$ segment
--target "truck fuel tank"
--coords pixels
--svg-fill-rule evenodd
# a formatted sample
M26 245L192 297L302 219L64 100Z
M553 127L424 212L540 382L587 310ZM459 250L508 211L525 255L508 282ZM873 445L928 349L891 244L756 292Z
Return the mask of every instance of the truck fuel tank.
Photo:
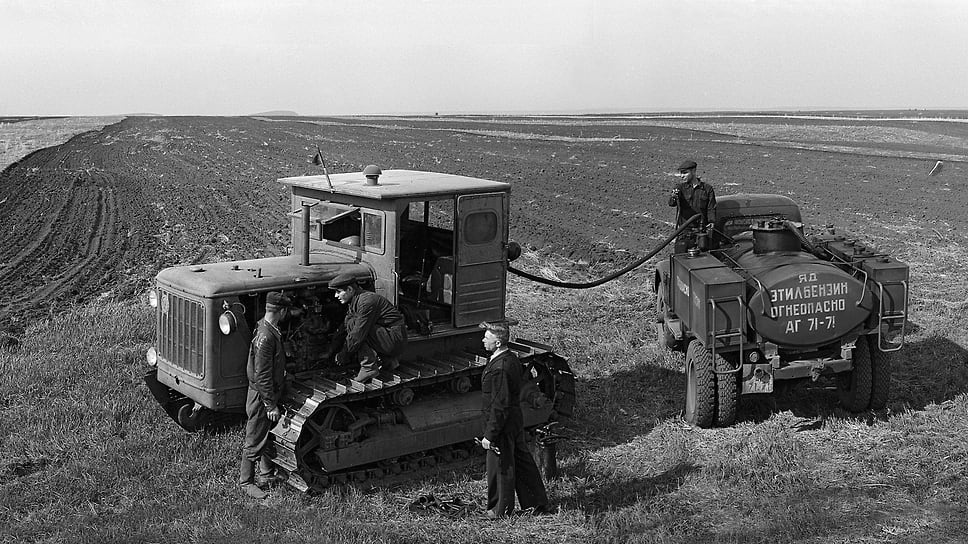
M687 323L689 329L707 346L712 347L716 343L717 347L739 345L743 338L745 305L743 301L745 288L743 278L709 253L690 254L676 254L672 258L672 310Z
M764 339L784 346L807 347L828 344L849 334L869 317L873 308L873 295L865 284L839 268L826 262L805 260L792 263L789 256L771 255L758 255L748 252L737 261L750 275L750 294L748 303L753 326Z

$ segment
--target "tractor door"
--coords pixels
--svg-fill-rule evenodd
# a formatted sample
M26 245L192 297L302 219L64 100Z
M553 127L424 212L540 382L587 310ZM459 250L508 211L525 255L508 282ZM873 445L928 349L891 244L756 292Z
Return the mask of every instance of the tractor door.
M457 202L456 257L453 292L454 298L454 320L457 327L476 324L482 321L498 321L504 319L504 312L506 292L506 241L508 233L507 219L508 215L507 192L460 196Z

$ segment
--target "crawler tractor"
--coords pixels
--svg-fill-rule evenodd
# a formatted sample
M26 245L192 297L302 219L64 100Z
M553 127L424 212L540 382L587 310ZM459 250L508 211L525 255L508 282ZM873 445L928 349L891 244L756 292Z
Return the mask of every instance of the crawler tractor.
M662 347L685 353L686 379L684 418L698 427L729 426L735 421L740 396L773 392L776 380L835 378L842 404L852 412L884 408L888 400L891 376L890 353L903 347L908 308L908 265L829 229L825 235L805 237L800 212L793 200L779 195L746 194L720 197L711 230L682 234L673 255L658 266L654 275L658 315L658 341Z
M152 369L145 378L155 398L178 424L190 431L236 419L243 413L247 387L246 362L250 341L269 291L282 291L296 301L292 317L282 324L290 378L282 403L283 417L271 430L269 447L274 463L288 474L288 483L300 490L320 489L336 483L375 479L468 456L481 429L480 378L487 360L478 325L483 321L505 321L507 263L521 253L518 245L508 242L509 184L455 175L405 170L382 171L371 165L364 172L280 179L291 193L290 219L293 252L288 256L167 268L159 273L149 301L156 307L157 343L147 354ZM352 273L365 288L381 294L400 308L407 320L409 341L398 367L364 383L353 380L354 370L335 366L330 345L345 312L326 285L339 273ZM542 467L547 474L555 471L555 423L573 413L574 379L566 360L539 343L518 339L509 346L519 356L529 379L521 394L526 428L537 444Z

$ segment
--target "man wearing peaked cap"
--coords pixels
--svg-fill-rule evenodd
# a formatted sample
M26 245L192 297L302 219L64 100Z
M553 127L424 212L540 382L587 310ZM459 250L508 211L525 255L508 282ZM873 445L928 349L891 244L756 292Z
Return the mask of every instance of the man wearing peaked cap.
M283 308L287 308L291 307L291 300L285 295L279 292L271 292L267 294L266 301L266 307L267 311L272 311L276 312Z
M240 485L246 494L257 499L265 498L268 494L255 482L255 465L258 460L260 467L259 481L264 484L278 482L273 467L265 451L271 426L281 418L281 410L278 404L285 386L286 356L279 325L288 315L292 303L290 299L280 292L271 292L266 295L265 316L257 323L257 330L250 345L246 371L249 382L246 403L247 418L240 470Z
M349 273L341 273L329 281L328 286L331 289L337 289L344 288L351 285L358 285L358 281L356 277Z
M375 293L361 288L356 277L348 273L342 273L333 278L328 284L331 289L335 290L335 297L343 304L347 306L346 316L330 351L340 350L335 358L338 365L351 364L356 362L360 363L360 370L354 379L363 383L368 382L382 370L392 370L399 365L398 357L407 343L406 325L402 313L385 298Z
M540 473L525 440L523 416L520 406L521 389L525 382L523 367L516 355L508 348L510 333L508 324L482 322L479 327L485 330L482 341L485 350L491 353L482 375L482 388L483 436L479 442L486 451L487 508L486 515L490 520L510 515L514 511L515 493L522 509L538 513L548 510L548 498Z
M691 160L687 160L682 162L679 166L677 170L680 172L691 170L695 170L698 166L696 162Z
M684 233L677 239L675 253L682 253L690 246L695 245L696 239L695 231L703 232L707 230L709 222L715 217L716 199L713 187L707 183L703 182L697 174L697 163L692 160L684 160L677 169L677 176L683 181L676 185L668 201L669 206L677 207L676 227L680 226L693 216L700 214L700 219L692 224L693 231Z

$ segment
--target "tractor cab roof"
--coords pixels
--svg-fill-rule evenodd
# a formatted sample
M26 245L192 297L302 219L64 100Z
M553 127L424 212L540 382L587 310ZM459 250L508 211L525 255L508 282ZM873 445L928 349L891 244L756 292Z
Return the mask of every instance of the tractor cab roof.
M510 184L477 178L451 174L409 170L386 170L377 178L375 184L361 172L334 174L330 175L328 181L326 175L303 176L283 178L278 181L289 186L292 193L328 200L333 199L333 195L378 200L425 200L453 195L473 194L506 191L510 190Z

